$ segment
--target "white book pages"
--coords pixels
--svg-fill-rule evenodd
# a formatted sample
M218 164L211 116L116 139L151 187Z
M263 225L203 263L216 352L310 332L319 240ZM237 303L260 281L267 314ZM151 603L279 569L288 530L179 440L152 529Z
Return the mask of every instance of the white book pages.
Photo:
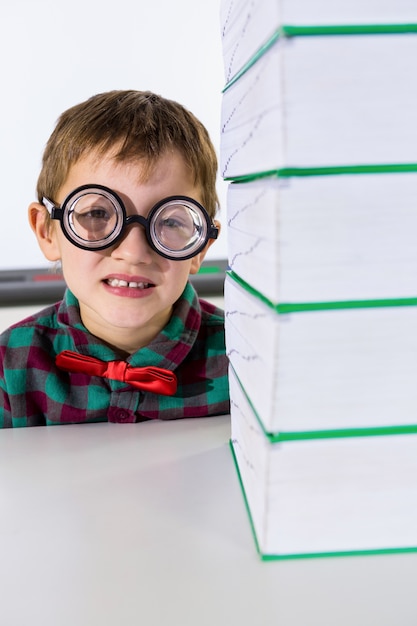
M293 555L391 549L403 549L417 546L417 434L306 440L271 443L264 435L232 371L230 375L232 444L260 552L265 555Z
M228 275L225 282L225 322L227 355L267 432L291 432L359 428L372 428L417 424L417 388L416 384L417 360L417 306L365 308L311 311L281 314L247 291Z
M317 167L370 164L413 163L417 161L417 79L413 60L417 57L417 34L409 35L396 35L301 37L279 40L244 74L224 92L222 101L220 159L221 174L227 179L289 167Z
M228 264L233 271L274 303L405 298L417 297L417 248L415 237L417 230L417 173L402 174L384 174L295 177L288 179L264 178L248 183L234 183L229 185L227 195L227 218Z
M417 22L417 7L414 0L351 0L347 2L336 2L332 0L222 0L220 14L221 37L223 50L225 78L227 83L272 35L281 25L312 26L346 24L384 24L413 23Z

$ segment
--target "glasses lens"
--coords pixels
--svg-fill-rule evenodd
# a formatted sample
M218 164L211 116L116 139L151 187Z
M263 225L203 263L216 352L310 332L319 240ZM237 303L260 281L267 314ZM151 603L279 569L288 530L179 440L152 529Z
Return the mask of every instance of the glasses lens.
M199 248L206 238L207 232L207 224L205 216L199 206L187 201L181 200L171 200L160 207L153 217L151 225L151 235L157 248L165 253L169 253L180 258L185 255L192 253Z
M66 215L66 225L69 229L73 238L84 244L90 244L92 248L110 239L115 232L120 220L119 212L112 198L102 193L94 193L88 192L75 196L68 208Z

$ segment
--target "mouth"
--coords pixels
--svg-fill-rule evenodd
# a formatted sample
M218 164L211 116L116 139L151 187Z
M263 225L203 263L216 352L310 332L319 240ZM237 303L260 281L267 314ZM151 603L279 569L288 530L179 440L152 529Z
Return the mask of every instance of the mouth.
M109 286L116 288L129 288L141 290L149 289L155 285L152 283L138 281L128 281L120 279L114 278L110 278L105 281Z

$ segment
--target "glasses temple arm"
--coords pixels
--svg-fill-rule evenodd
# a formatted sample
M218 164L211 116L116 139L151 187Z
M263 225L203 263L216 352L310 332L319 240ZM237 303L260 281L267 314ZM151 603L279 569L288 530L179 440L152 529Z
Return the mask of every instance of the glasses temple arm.
M208 238L213 239L217 239L218 237L219 232L219 228L212 224L209 228L208 231Z
M62 209L56 207L52 201L45 197L42 198L42 203L45 207L50 215L52 219L61 219L62 213Z

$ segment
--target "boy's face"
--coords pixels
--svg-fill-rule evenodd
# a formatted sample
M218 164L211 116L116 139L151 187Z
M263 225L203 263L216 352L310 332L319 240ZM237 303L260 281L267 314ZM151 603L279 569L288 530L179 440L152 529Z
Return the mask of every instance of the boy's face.
M148 244L143 227L136 223L127 228L125 236L112 247L99 251L83 250L72 244L64 235L58 222L53 219L48 233L45 224L45 209L35 202L29 209L30 220L44 254L51 261L61 260L66 283L79 301L82 321L89 331L111 345L127 353L132 352L149 343L162 329L170 318L174 302L180 297L190 273L197 272L204 257L204 252L191 259L180 261L169 260L157 254ZM194 184L190 171L179 153L171 151L160 158L150 176L143 182L140 177L141 163L117 163L109 157L99 160L92 153L74 165L54 202L61 204L67 195L77 187L87 184L101 184L115 191L122 199L128 215L136 214L146 217L153 206L160 200L168 196L179 195L188 196L201 202L201 192Z

